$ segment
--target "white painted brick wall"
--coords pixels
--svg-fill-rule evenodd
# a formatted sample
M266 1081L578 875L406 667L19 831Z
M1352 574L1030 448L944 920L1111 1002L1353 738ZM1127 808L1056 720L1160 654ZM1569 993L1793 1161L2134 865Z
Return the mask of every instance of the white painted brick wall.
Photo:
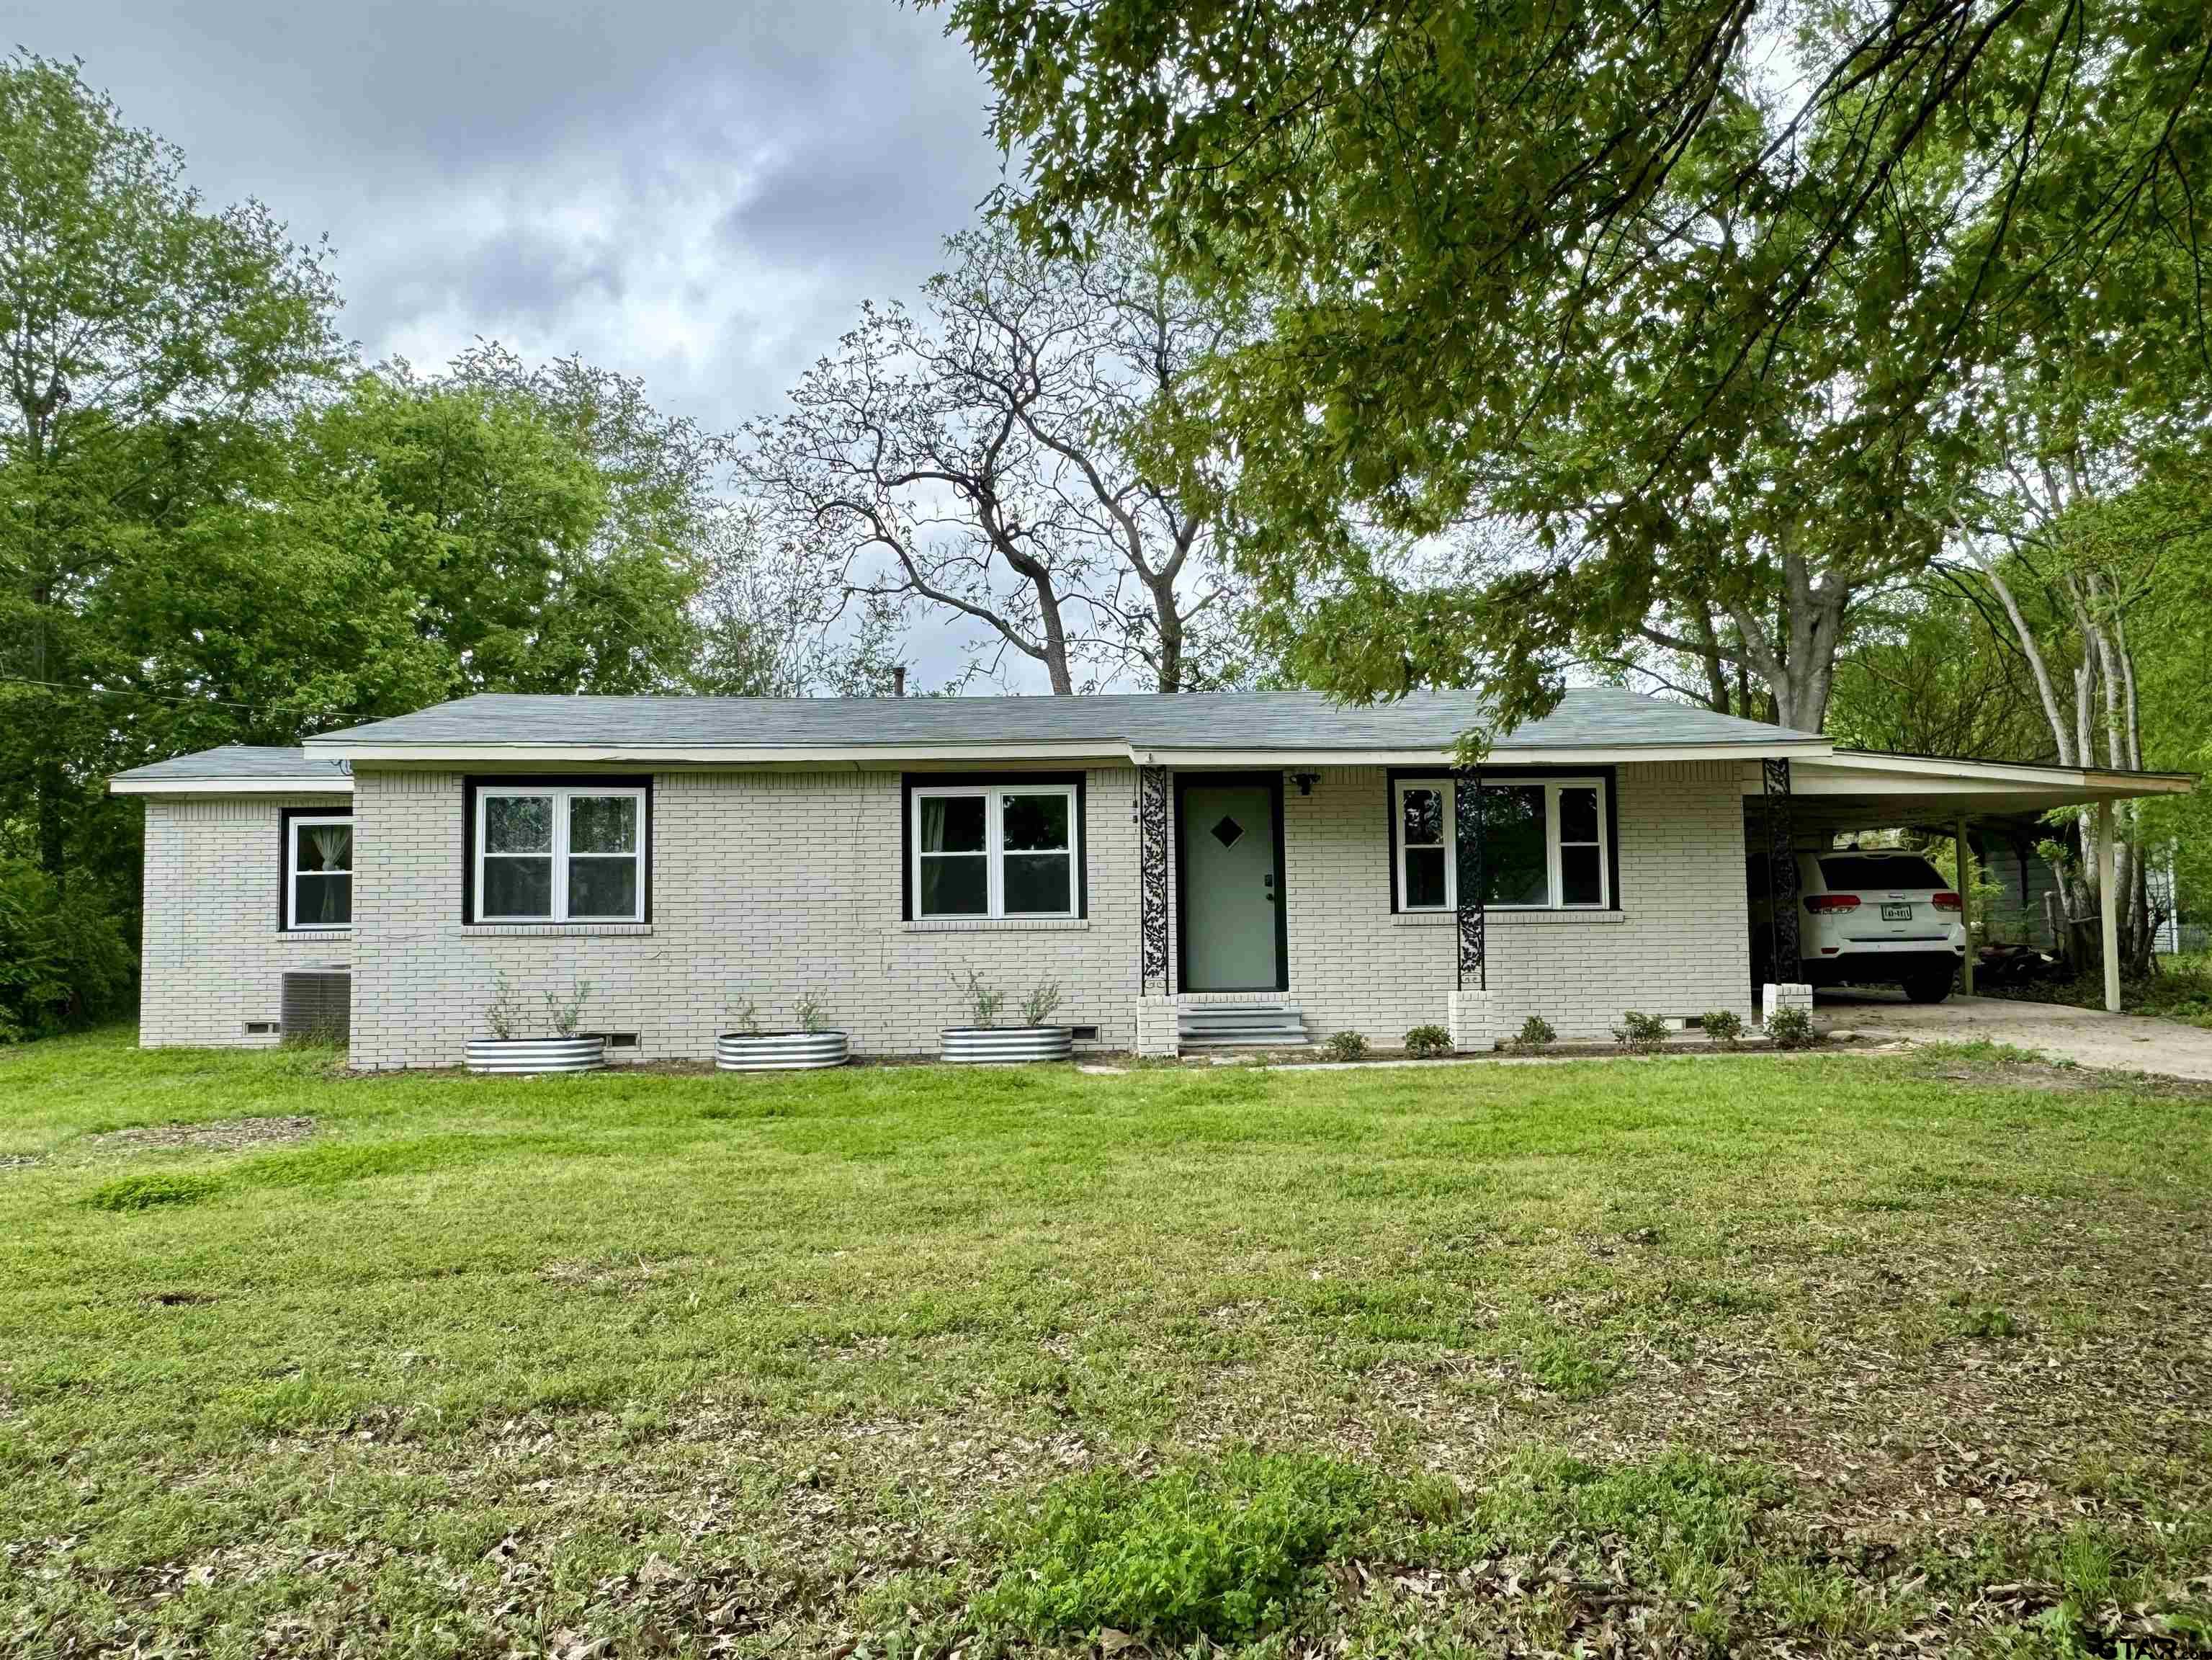
M351 958L355 1064L374 1067L456 1065L502 969L532 1003L580 977L593 982L586 1028L638 1032L641 1058L705 1058L736 1004L756 999L767 1023L787 1024L800 992L816 990L862 1055L927 1055L939 1027L960 1018L951 977L973 967L1015 997L1048 977L1066 988L1061 1021L1097 1025L1106 1047L1137 1043L1137 912L1134 770L1105 767L1087 773L1089 919L1080 923L938 926L902 922L901 782L896 773L672 773L656 778L651 927L463 927L460 919L463 793L459 775L364 769L356 776L356 938L283 936L276 929L279 806L328 804L313 797L148 802L146 971L142 1042L240 1043L246 1019L276 1019L281 970ZM1494 1029L1510 1033L1528 1013L1542 1014L1565 1037L1601 1037L1629 1006L1676 1017L1725 1006L1749 1018L1741 780L1732 764L1686 762L1619 769L1620 915L1492 914L1489 931ZM1285 790L1290 989L1316 1037L1346 1027L1391 1046L1414 1024L1449 1025L1456 939L1450 917L1393 917L1382 769L1326 769L1310 797Z
M592 982L584 1029L638 1032L641 1059L708 1057L734 1006L751 998L769 1026L791 1024L794 998L813 989L860 1055L933 1054L939 1029L963 1019L952 979L972 967L1009 994L1009 1018L1028 988L1051 978L1065 988L1060 1023L1097 1025L1101 1045L1125 1049L1134 1043L1137 933L1133 769L1087 772L1088 918L1083 921L951 925L902 922L902 778L892 772L671 773L655 777L650 929L465 927L460 924L463 789L459 775L362 769L356 773L356 915L361 931L353 1034L354 1064L370 1067L457 1065L501 970L537 1011L544 991Z
M346 965L351 954L350 937L343 932L284 933L278 926L282 874L281 810L286 807L346 808L344 795L300 794L194 799L155 796L145 798L140 1042L143 1046L271 1046L278 1036L246 1035L246 1022L277 1022L281 1011L281 977L286 970Z
M1510 1034L1531 1013L1544 1016L1563 1037L1604 1037L1626 1008L1681 1016L1725 1007L1751 1019L1741 775L1734 763L1666 763L1618 768L1619 916L1569 913L1492 913L1487 930L1492 1029ZM1325 769L1310 797L1285 792L1290 995L1317 1039L1340 1029L1358 1030L1373 1044L1396 1046L1415 1024L1449 1025L1457 938L1453 916L1391 915L1386 772L1378 768Z

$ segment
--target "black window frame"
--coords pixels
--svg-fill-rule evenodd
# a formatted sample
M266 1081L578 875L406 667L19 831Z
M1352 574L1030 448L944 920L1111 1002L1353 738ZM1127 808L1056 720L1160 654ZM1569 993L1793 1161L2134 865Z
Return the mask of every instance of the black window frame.
M276 900L276 927L279 933L325 933L352 931L355 924L325 924L296 927L292 924L293 824L297 819L345 819L355 831L354 848L358 848L358 835L351 801L341 807L294 806L281 808Z
M948 928L1043 926L1088 920L1088 868L1092 830L1088 818L1087 773L1082 770L1061 771L910 772L902 773L900 859L901 866L902 922L922 921ZM945 787L1018 789L1024 785L1073 787L1075 809L1075 909L1073 917L1021 915L996 918L979 914L917 919L915 887L914 799L915 790Z
M652 775L554 774L472 774L463 778L463 808L460 841L462 924L546 932L597 927L635 927L653 925L653 918L654 823L655 790ZM536 788L588 789L594 787L642 791L641 907L637 919L584 919L560 921L546 919L495 919L485 922L477 915L475 881L477 795L482 789L504 790Z
M1626 908L1620 882L1618 818L1619 784L1616 765L1498 767L1480 769L1480 782L1486 787L1565 779L1595 779L1603 783L1607 893L1611 902L1607 906L1489 907L1498 915L1532 912L1605 916L1624 914ZM1399 857L1398 790L1401 782L1452 779L1451 768L1396 767L1386 769L1383 806L1385 830L1384 851L1389 871L1390 915L1451 915L1453 911L1423 908L1411 910L1403 904ZM1447 824L1453 836L1456 832L1455 802L1447 812Z

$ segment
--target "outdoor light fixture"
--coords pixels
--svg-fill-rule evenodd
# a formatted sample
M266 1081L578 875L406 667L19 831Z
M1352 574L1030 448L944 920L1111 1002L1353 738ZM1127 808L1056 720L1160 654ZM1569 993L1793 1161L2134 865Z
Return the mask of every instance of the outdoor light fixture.
M1310 796L1319 776L1318 772L1301 771L1291 774L1292 781L1296 785L1301 796Z

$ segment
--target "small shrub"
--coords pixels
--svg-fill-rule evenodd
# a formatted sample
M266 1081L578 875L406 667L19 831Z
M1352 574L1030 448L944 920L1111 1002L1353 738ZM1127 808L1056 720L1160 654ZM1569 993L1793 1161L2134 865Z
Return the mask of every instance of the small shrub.
M727 1011L738 1032L745 1037L758 1037L761 1033L761 1022L757 1001L749 998L740 1003L730 1006Z
M1634 1054L1650 1054L1664 1046L1670 1034L1664 1018L1634 1010L1625 1011L1622 1026L1613 1029L1613 1035L1621 1048Z
M1722 1009L1707 1012L1700 1017L1702 1028L1709 1039L1718 1047L1733 1049L1738 1046L1743 1032L1743 1021L1733 1010Z
M583 1009L592 989L591 982L579 979L574 982L568 993L564 996L549 988L544 994L548 1020L555 1034L562 1038L572 1038L576 1036Z
M1454 1049L1450 1034L1445 1027L1435 1025L1421 1025L1410 1029L1405 1035L1404 1046L1412 1055L1425 1058L1446 1055Z
M1263 1456L1244 1450L1210 1463L1171 1467L1146 1481L1106 1470L1070 1479L1046 1490L1041 1503L997 1524L1007 1566L976 1605L986 1621L1010 1626L1038 1641L1081 1638L1108 1627L1163 1644L1244 1640L1284 1622L1304 1597L1319 1594L1314 1570L1359 1522L1372 1499L1372 1481L1353 1467L1304 1455Z
M1822 1041L1822 1036L1814 1026L1809 1012L1802 1008L1789 1007L1776 1010L1766 1020L1765 1028L1770 1043L1779 1049L1800 1049L1812 1047Z
M793 1002L794 1017L801 1031L810 1035L817 1034L828 1029L828 1014L823 1000L811 991L803 994Z
M503 1041L511 1040L520 1035L524 1017L524 1007L519 993L505 972L495 975L492 995L485 1010L485 1024L494 1038Z
M1024 1025L1030 1027L1041 1027L1048 1025L1063 1001L1063 990L1058 981L1045 981L1031 990L1024 1000L1022 1012Z
M979 972L972 969L968 971L964 982L957 974L951 982L969 1010L970 1025L978 1028L994 1028L1005 1006L1006 994L1002 991L985 984Z
M87 1201L95 1208L118 1213L136 1212L161 1205L195 1203L215 1195L222 1183L214 1176L173 1172L127 1177L106 1183L94 1190Z
M1369 1049L1366 1038L1356 1031L1344 1030L1332 1034L1323 1045L1324 1052L1331 1060L1341 1061L1357 1061L1364 1057Z
M1516 1053L1539 1053L1556 1041L1557 1035L1553 1027L1540 1016L1530 1015L1524 1021L1518 1033L1510 1042L1510 1046Z

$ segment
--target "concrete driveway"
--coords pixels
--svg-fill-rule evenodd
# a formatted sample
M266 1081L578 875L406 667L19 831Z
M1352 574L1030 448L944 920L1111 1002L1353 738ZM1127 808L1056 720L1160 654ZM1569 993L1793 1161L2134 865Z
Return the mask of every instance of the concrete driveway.
M2141 1072L2212 1082L2212 1031L2167 1020L2051 1005L1954 994L1941 1005L1911 1005L1899 991L1855 989L1816 992L1816 1020L1824 1030L1853 1031L1874 1041L1886 1038L1929 1043L1994 1041L2099 1069Z

